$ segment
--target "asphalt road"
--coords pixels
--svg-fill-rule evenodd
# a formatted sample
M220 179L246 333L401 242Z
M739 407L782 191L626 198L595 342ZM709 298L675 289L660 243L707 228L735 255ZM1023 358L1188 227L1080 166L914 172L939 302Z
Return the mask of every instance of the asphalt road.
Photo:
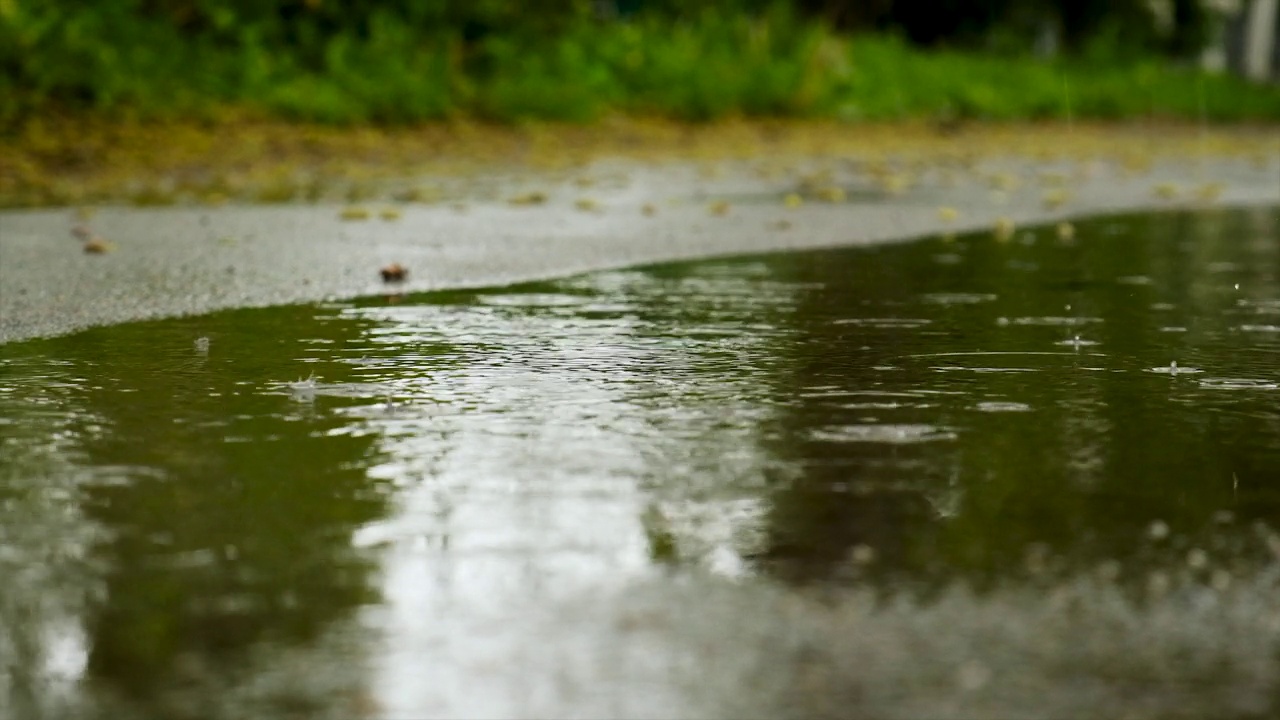
M746 163L723 163L713 178L696 165L634 166L602 164L592 170L606 180L587 189L549 177L498 179L463 203L397 205L398 217L383 220L376 203L368 220L343 220L340 205L302 205L142 208L105 207L83 221L71 209L0 212L0 342L68 333L91 326L233 308L400 292L501 285L595 270L681 259L906 240L935 233L990 229L1003 217L1020 226L1083 216L1153 208L1174 209L1213 205L1280 204L1280 156L1260 162L1229 158L1165 161L1138 175L1104 161L1049 163L1023 159L989 161L958 175L926 168L911 187L894 194L854 167L837 167L826 182L846 195L836 203L813 196L790 208L783 198L799 188L797 174L765 180ZM88 255L70 231L82 222L111 243L111 252ZM394 261L409 269L405 282L385 284L378 269ZM509 199L532 188L547 195L544 203L514 204ZM1045 201L1061 185L1070 199L1053 209Z

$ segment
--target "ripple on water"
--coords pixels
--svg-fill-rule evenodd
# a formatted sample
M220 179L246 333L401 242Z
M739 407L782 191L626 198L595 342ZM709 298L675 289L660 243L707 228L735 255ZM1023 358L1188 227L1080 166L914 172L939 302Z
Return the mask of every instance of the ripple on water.
M934 372L1007 373L1032 373L1050 370L1076 367L1081 357L1105 357L1105 354L1084 351L1077 347L1075 352L1049 351L976 351L933 353L903 356L902 360L940 361L927 367Z
M1096 341L1087 340L1077 337L1070 339L1057 342L1054 345L1073 347L1077 348L1095 346L1100 344Z
M1032 373L1041 371L1037 368L1019 367L994 367L946 365L944 366L932 366L928 369L939 372L955 372L959 371L963 372L984 373Z
M1145 372L1173 375L1194 374L1205 372L1201 369L1193 367L1182 367L1175 362L1167 366L1156 367L1146 369Z
M1271 390L1280 388L1280 383L1260 379L1240 378L1205 378L1199 381L1200 387L1211 389L1234 390Z
M933 403L923 402L856 402L852 403L843 403L838 406L844 409L865 410L887 410L908 408L921 409L931 408L937 405Z
M1150 285L1154 282L1151 277L1143 275L1134 275L1132 276L1125 276L1117 278L1117 283L1132 285Z
M967 304L975 304L997 300L997 294L981 293L970 293L956 292L954 293L929 293L922 295L922 299L931 303L948 305Z
M1252 308L1255 313L1260 314L1280 314L1280 299L1241 299L1237 301L1237 306Z
M877 398L906 399L929 398L940 396L952 396L965 394L960 391L955 391L924 389L918 389L894 391L880 390L847 390L831 388L819 388L815 387L800 393L798 397L805 399L858 398Z
M1016 325L1031 326L1075 326L1102 322L1102 318L1092 317L1038 316L1040 317L1022 317L1013 319L1012 323Z
M909 444L955 440L957 436L954 432L929 424L855 424L851 425L832 426L813 431L812 436L816 440L834 442L856 442L898 444Z
M371 398L383 398L396 389L392 385L384 383L349 382L327 383L319 382L315 375L307 378L291 381L270 383L264 394L276 394L291 395L296 398L322 396L364 399Z
M1032 410L1030 405L1023 403L1008 401L989 401L977 403L973 408L979 411L996 413L999 412L1026 412Z
M900 328L907 329L921 327L931 324L933 320L921 318L844 318L833 321L834 325L850 325L883 329L896 329Z

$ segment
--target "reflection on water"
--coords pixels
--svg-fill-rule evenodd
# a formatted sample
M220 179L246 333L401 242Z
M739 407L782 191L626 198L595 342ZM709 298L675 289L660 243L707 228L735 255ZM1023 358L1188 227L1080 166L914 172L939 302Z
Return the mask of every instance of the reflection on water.
M1173 557L1220 591L1262 555L1280 507L1280 332L1280 247L1275 210L1101 220L1061 242L1051 228L1007 245L989 237L664 266L498 290L248 311L129 325L0 348L0 563L8 590L0 596L0 657L10 669L0 709L19 716L237 717L246 713L346 717L693 714L682 677L703 667L653 669L654 658L675 653L673 636L643 634L651 620L689 638L735 622L790 648L805 631L770 631L787 604L785 587L940 599L935 606L885 610L884 648L943 624L1020 613L1050 576L1068 583L1103 566L1110 585L1084 594L1112 602L1127 578L1148 579ZM996 669L958 658L956 691L984 687ZM721 606L702 606L687 584L700 572L735 579L732 587L706 590ZM884 652L866 678L929 672ZM653 596L678 603L703 619L654 620ZM610 681L579 687L601 656L620 669ZM630 639L604 633L584 619L639 603L605 624ZM912 702L884 707L942 714L919 687ZM957 580L1007 602L954 594ZM560 649L548 670L544 648Z

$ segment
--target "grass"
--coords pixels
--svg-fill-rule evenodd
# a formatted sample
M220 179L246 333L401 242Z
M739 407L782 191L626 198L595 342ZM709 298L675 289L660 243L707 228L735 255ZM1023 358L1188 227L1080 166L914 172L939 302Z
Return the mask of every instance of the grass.
M1101 52L1051 60L956 51L925 52L891 36L844 35L780 8L754 16L711 9L680 17L654 16L600 22L586 15L535 32L528 28L470 36L374 12L351 29L301 24L286 38L280 24L216 22L209 29L180 31L162 15L139 17L120 2L92 3L71 12L60 4L0 0L0 207L129 201L140 205L237 200L272 202L342 198L355 202L374 192L372 175L453 174L457 168L496 163L565 166L603 155L720 157L772 153L876 152L882 147L921 148L949 142L934 135L964 123L1055 122L1049 136L1099 120L1151 127L1167 126L1202 145L1204 120L1265 125L1280 121L1280 86L1251 85L1234 77L1204 74L1163 59ZM993 151L1007 150L998 133L985 132ZM1067 135L1078 145L1096 131ZM965 147L987 143L968 133ZM1134 147L1151 145L1143 129ZM1056 139L1037 147L1066 147Z
M1181 118L1200 119L1200 93L1203 89L1207 119L1219 121L1280 121L1280 88L1253 85L1231 76L1209 74L1169 65L1165 60L1151 58L1117 62L1074 60L1045 61L1023 60L958 52L922 53L890 38L856 38L851 44L852 86L842 96L841 115L858 118L887 119L896 117L949 116L1000 120Z
M465 39L457 32L417 30L389 15L373 14L360 30L303 35L288 42L249 27L181 34L172 24L127 13L83 11L64 17L33 3L0 3L0 82L0 127L12 128L31 118L58 113L106 118L179 119L215 118L227 108L261 117L334 124L405 124L463 118L509 122L540 120L588 122L616 113L700 122L739 115L870 120L965 118L996 120L1066 118L1199 118L1201 94L1210 121L1280 121L1280 89L1177 67L1164 59L1109 56L1054 60L948 51L927 53L889 36L845 36L781 9L758 16L709 11L683 18L640 17L625 21L576 20L550 33L515 32Z

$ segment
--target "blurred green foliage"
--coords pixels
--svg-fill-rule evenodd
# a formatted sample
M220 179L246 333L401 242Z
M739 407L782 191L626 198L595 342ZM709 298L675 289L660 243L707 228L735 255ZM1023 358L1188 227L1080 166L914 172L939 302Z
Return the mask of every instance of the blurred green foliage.
M1137 42L1129 29L1150 19L1117 11L1144 3L1071 3L1064 0L952 0L908 23L913 0L856 3L749 0L713 0L695 5L665 0L602 3L591 0L464 0L340 2L336 0L0 0L0 125L50 110L155 117L196 117L230 106L303 120L340 123L421 121L461 115L498 120L544 119L587 121L613 111L700 120L733 114L843 117L875 119L924 116L1033 117L1115 117L1142 115L1198 116L1201 96L1212 118L1280 118L1280 92L1221 78L1201 78L1158 55L1156 40ZM1056 18L1075 53L1056 60L1035 59L1019 17ZM850 35L844 27L888 28L937 47L924 51L888 34ZM965 38L980 36L997 42L1004 55L975 52ZM1166 49L1184 51L1200 42L1188 34ZM1177 0L1174 8L1200 7L1197 0Z

